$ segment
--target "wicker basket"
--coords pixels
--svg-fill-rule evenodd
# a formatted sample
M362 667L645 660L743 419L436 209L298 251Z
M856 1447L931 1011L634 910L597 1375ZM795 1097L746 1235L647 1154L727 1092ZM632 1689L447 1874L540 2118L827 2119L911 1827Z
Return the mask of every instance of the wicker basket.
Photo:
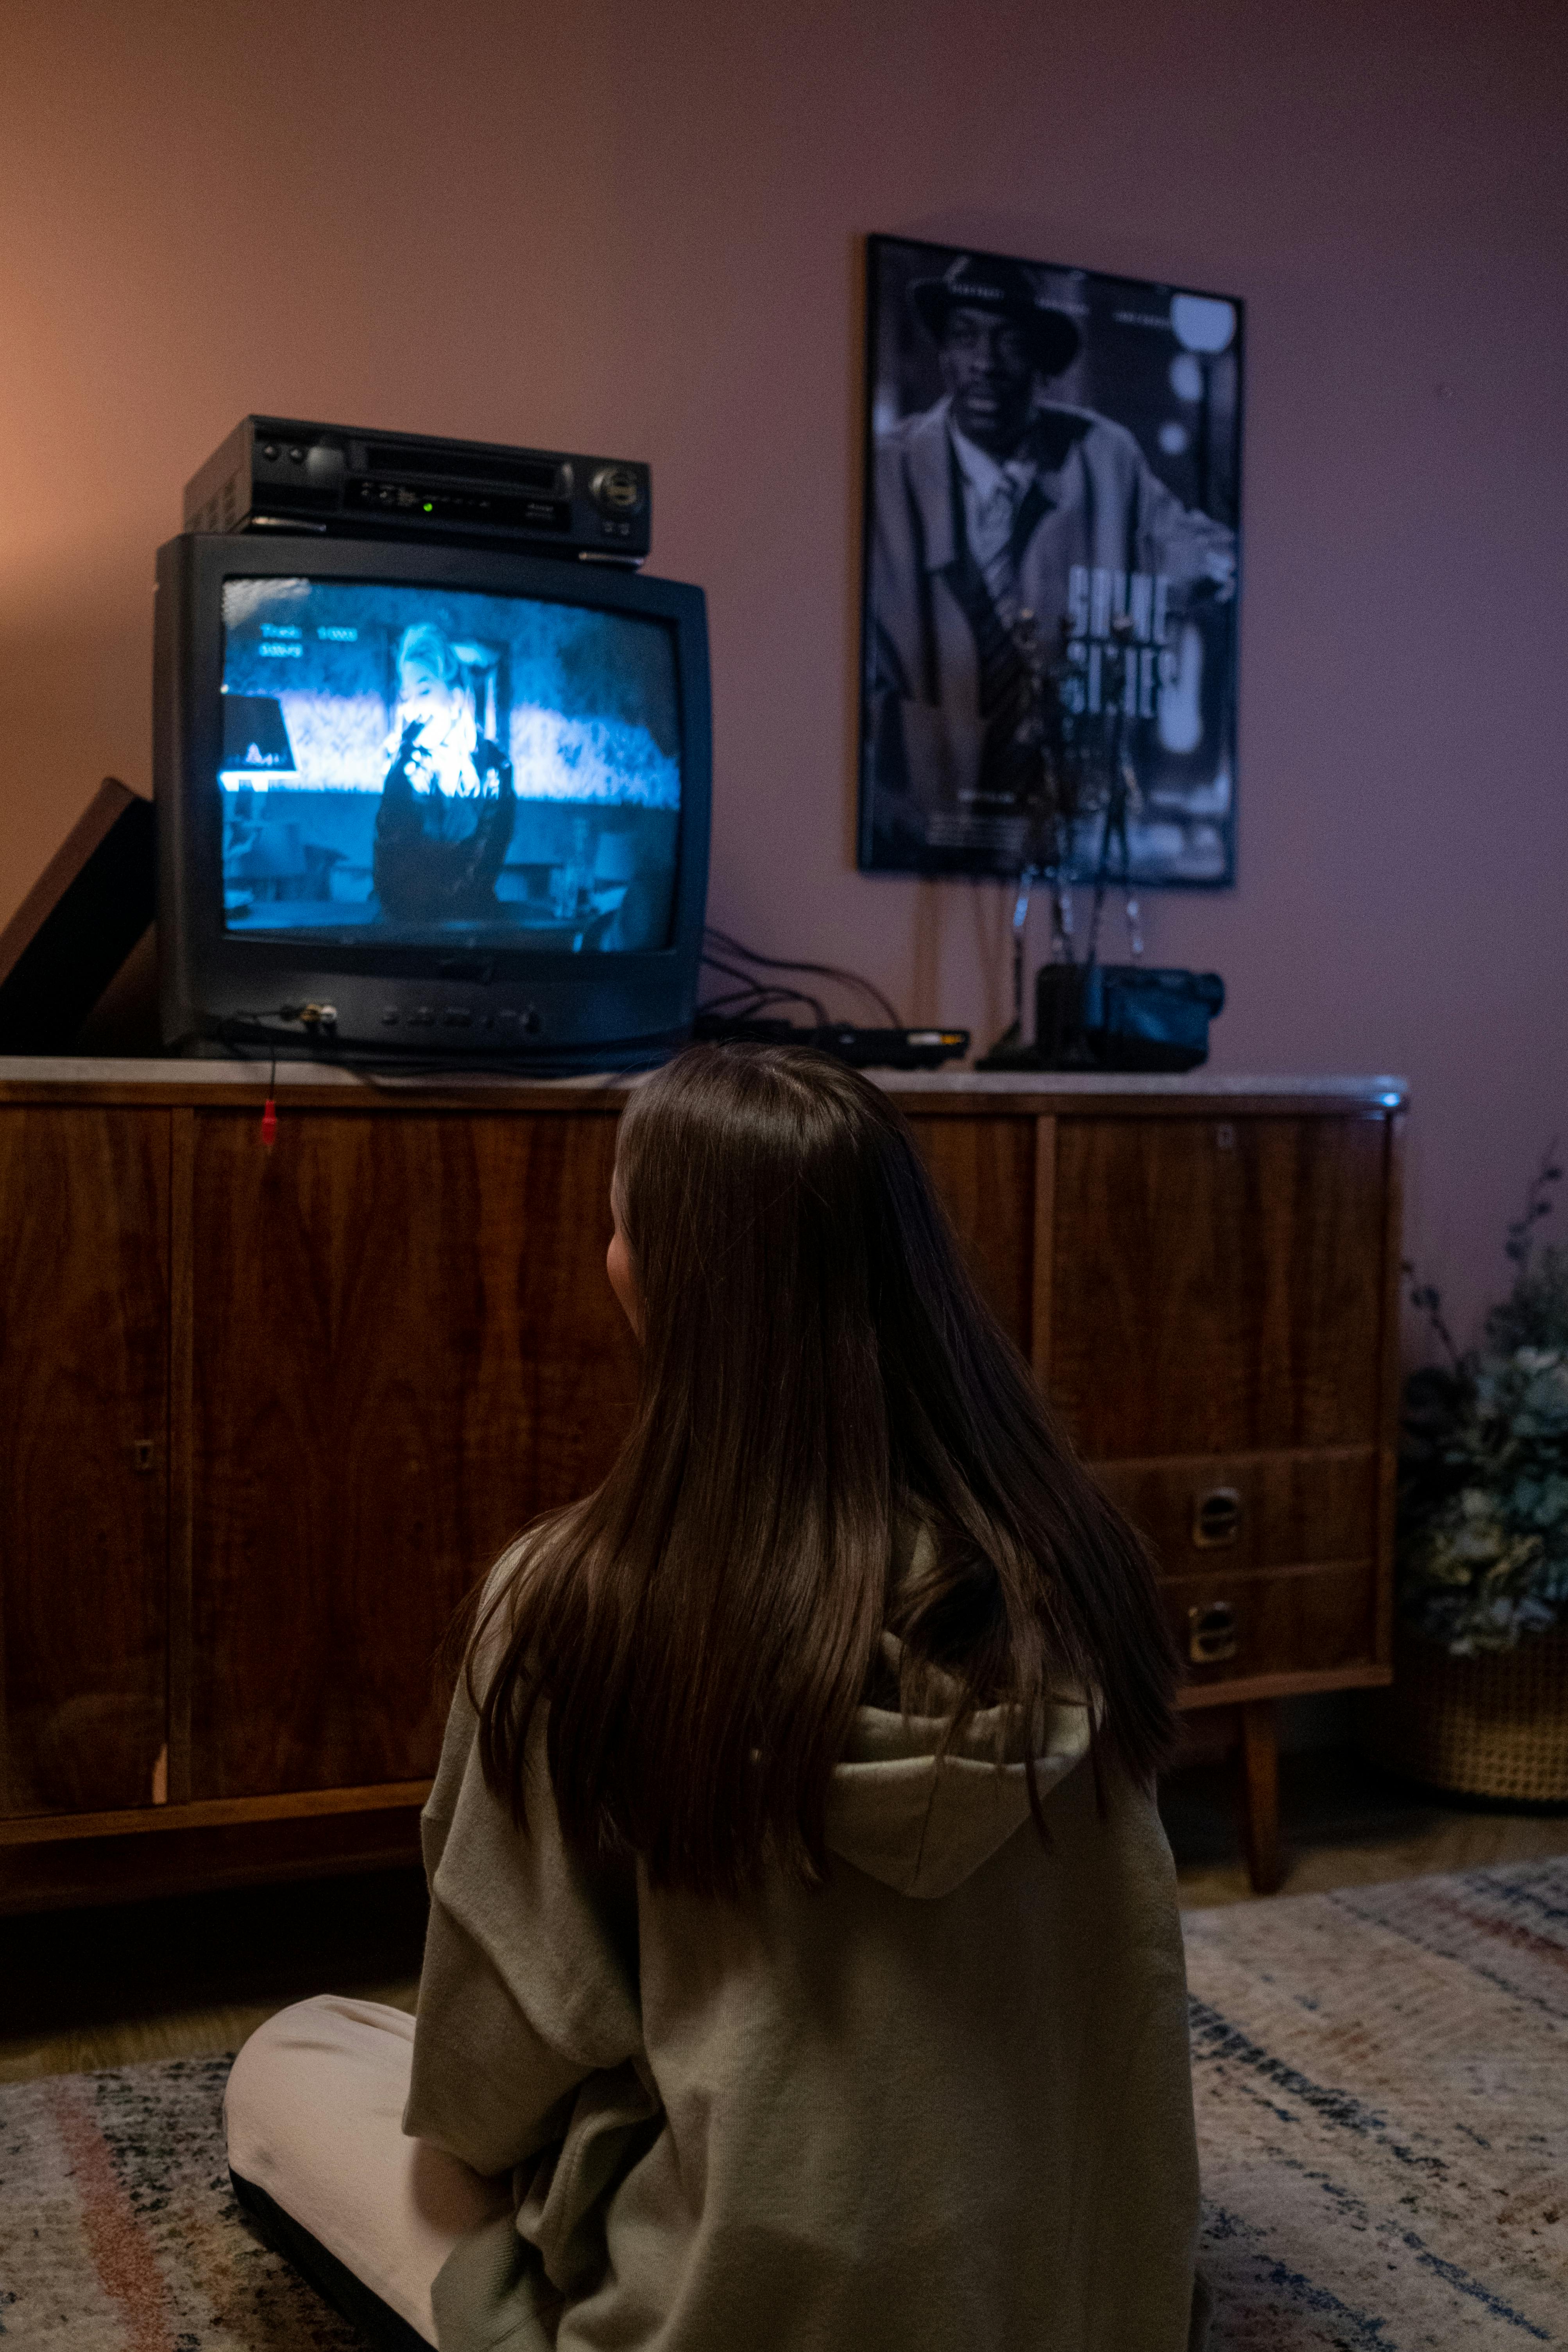
M1369 1698L1363 1711L1362 1741L1370 1758L1390 1769L1435 1787L1490 1798L1548 1803L1568 1802L1568 1630L1525 1639L1511 1652L1471 1659L1452 1659L1443 1649L1402 1631L1395 1635L1394 1686Z

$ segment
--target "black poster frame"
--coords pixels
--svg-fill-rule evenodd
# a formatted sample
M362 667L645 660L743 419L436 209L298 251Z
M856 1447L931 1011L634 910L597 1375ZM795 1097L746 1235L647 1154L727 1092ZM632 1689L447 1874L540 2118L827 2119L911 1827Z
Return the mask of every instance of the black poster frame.
M867 236L861 601L857 848L860 871L1008 877L1038 861L1038 844L1001 768L1018 688L996 686L995 646L1017 602L1066 695L1108 708L1133 655L1131 715L1117 741L1136 779L1128 827L1127 877L1136 888L1226 888L1235 885L1245 307L1239 298L901 236ZM997 455L994 387L962 407L949 371L952 320L1019 321L1035 351L1027 432L1008 460ZM964 543L974 501L1000 470L1014 476L1016 566L987 616L989 578ZM1090 881L1103 861L1103 810L1073 828L1068 881ZM994 425L988 451L953 430L958 415Z

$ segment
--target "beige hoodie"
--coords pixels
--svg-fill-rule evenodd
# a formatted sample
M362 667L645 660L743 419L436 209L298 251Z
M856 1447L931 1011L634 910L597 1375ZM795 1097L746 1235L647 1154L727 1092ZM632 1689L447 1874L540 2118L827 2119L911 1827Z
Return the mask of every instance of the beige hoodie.
M1082 1706L1053 1707L1037 1740L1050 1845L1031 1826L1022 1762L995 1763L998 1718L982 1715L958 1752L937 1763L942 1722L865 1707L830 1792L828 1884L816 1892L780 1882L738 1905L651 1890L641 1870L591 1870L563 1846L535 1734L526 1838L483 1785L473 1709L459 1690L423 1827L432 1900L405 2127L488 2174L513 2168L516 2210L459 2243L436 2283L441 2352L1180 2352L1203 2333L1193 2315L1197 2188L1181 1940L1170 1854L1151 1797L1115 1780L1098 1811Z

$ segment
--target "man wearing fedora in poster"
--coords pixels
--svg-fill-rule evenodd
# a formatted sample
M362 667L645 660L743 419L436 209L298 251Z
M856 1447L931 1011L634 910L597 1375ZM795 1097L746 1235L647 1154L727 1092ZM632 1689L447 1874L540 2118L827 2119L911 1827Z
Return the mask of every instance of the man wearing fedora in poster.
M871 777L876 831L888 863L920 865L921 850L974 849L981 862L1003 867L1030 758L1020 737L1031 694L1019 623L1026 615L1049 659L1086 579L1145 583L1143 611L1165 619L1186 592L1233 593L1236 536L1226 526L1183 504L1150 467L1132 433L1101 415L1047 400L1040 390L1070 367L1082 344L1076 319L1043 298L1021 263L960 253L941 276L917 279L908 289L912 310L937 347L943 397L877 438L870 564Z

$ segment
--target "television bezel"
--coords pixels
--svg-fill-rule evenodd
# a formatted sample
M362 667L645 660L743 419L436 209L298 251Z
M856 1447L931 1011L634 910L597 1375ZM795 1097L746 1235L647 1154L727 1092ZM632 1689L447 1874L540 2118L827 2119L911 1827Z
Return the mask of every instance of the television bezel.
M257 1044L322 1057L381 1061L491 1061L544 1071L632 1066L660 1057L689 1034L700 973L710 824L711 742L705 597L699 587L605 566L486 550L285 534L183 534L158 550L154 637L153 791L158 813L161 994L164 1039L169 1046L197 1053ZM658 950L578 953L531 950L485 941L333 943L239 933L223 923L221 767L225 581L301 577L537 599L666 623L671 630L679 702L682 787L669 944ZM285 1006L329 1002L338 1017L328 1029L283 1017Z

